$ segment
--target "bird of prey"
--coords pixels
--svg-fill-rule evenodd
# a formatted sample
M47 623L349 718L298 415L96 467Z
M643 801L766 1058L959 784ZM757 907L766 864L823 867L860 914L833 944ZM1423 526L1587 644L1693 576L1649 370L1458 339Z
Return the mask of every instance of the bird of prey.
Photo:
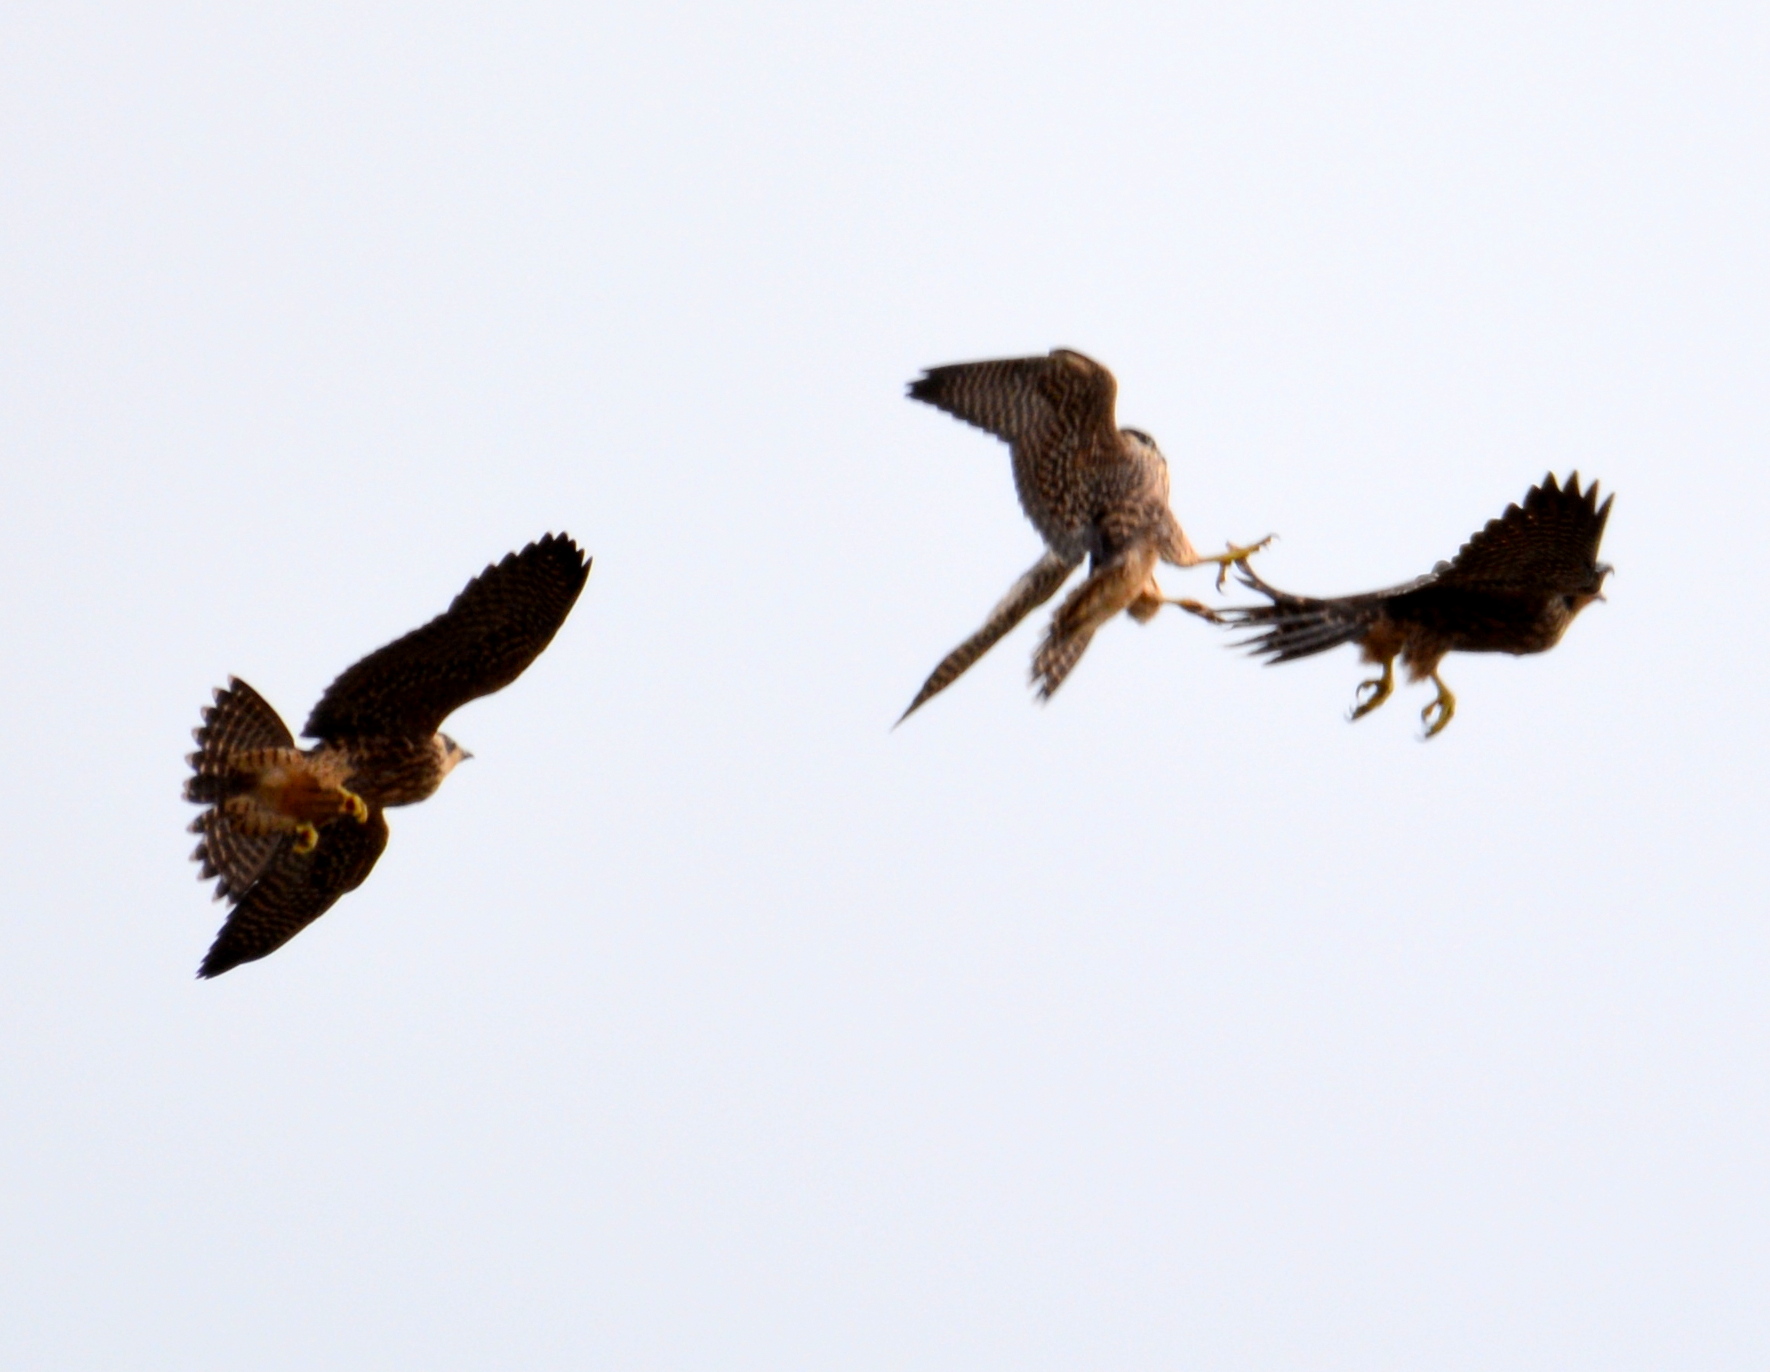
M1274 663L1306 657L1349 642L1361 645L1365 661L1382 666L1381 676L1361 683L1351 718L1358 719L1380 706L1394 690L1394 659L1400 655L1413 682L1430 677L1438 693L1421 711L1427 739L1442 731L1454 714L1457 700L1438 674L1439 663L1449 651L1536 654L1554 647L1583 608L1602 597L1603 582L1613 569L1596 558L1614 496L1598 505L1596 481L1581 493L1577 471L1561 487L1553 473L1466 542L1454 558L1414 581L1383 591L1325 599L1297 596L1272 588L1244 565L1240 574L1245 584L1268 598L1269 604L1213 610L1192 601L1183 607L1215 623L1258 631L1240 644Z
M937 665L898 723L952 683L1030 612L1050 598L1086 556L1090 574L1061 604L1033 661L1032 676L1041 699L1049 698L1076 664L1096 630L1121 610L1147 623L1166 602L1153 576L1159 560L1183 567L1216 562L1222 575L1270 540L1207 557L1198 553L1169 508L1169 472L1162 454L1148 433L1116 426L1116 382L1110 370L1076 351L1056 349L1050 355L948 365L929 369L908 387L908 394L1009 442L1016 488L1023 510L1046 544L1045 555L1015 583L979 630Z
M204 879L217 876L216 899L229 898L233 908L197 974L206 979L275 951L366 879L388 841L385 808L424 801L468 753L438 728L454 709L512 683L548 645L572 608L588 577L589 561L569 536L546 535L473 578L442 615L360 660L333 681L309 716L302 733L321 741L311 749L300 748L279 716L250 685L233 677L204 711L184 797L207 807L190 827L203 837L192 855Z

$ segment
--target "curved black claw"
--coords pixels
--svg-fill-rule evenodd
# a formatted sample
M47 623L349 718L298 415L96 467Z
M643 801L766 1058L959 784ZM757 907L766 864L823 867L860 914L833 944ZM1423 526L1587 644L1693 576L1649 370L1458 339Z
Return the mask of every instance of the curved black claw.
M1393 660L1384 663L1382 676L1359 683L1355 695L1355 707L1348 716L1349 721L1356 721L1382 705L1392 693L1394 685ZM1370 693L1368 700L1363 697L1367 689Z
M1456 712L1456 697L1434 673L1432 679L1437 687L1438 695L1421 710L1421 717L1426 729L1423 740L1432 738L1444 729Z

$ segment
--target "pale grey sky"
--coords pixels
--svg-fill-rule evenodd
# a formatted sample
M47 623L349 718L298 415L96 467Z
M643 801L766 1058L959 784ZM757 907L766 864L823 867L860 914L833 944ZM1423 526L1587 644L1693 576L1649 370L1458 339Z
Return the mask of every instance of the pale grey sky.
M9 1368L1214 1369L1761 1369L1770 1357L1770 939L1762 874L1770 246L1770 21L1760 5L353 5L19 4L0 23L0 426L8 907L0 956L0 1362ZM888 729L929 670L1037 555L999 444L901 396L922 366L1060 346L1084 349L1117 371L1121 421L1153 432L1172 462L1176 511L1201 547L1278 531L1265 575L1302 591L1366 590L1423 572L1551 468L1618 493L1604 552L1620 575L1551 655L1449 660L1457 720L1422 746L1419 687L1352 727L1353 653L1265 671L1179 612L1109 625L1049 707L1024 682L1042 614L896 733ZM297 723L337 670L437 611L482 565L550 529L569 529L597 559L574 617L526 678L450 723L474 756L428 804L400 812L373 879L280 953L205 985L191 976L221 917L189 862L181 760L209 689L237 672ZM1171 593L1206 595L1209 573L1167 571Z

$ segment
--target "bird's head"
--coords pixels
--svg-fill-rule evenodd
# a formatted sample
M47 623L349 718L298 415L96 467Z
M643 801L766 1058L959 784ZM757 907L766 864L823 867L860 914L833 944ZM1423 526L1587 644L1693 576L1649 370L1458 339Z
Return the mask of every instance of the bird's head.
M1588 587L1576 592L1565 594L1563 598L1570 619L1592 602L1605 600L1603 589L1605 579L1615 571L1609 563L1596 563L1593 568Z
M446 734L438 733L436 738L442 766L442 775L445 776L460 762L474 756Z
M1153 462L1157 481L1163 498L1167 499L1169 478L1167 463L1153 437L1143 431L1130 428L1120 428L1120 436L1135 454L1140 454L1143 459Z
M1149 454L1165 463L1165 459L1152 436L1143 431L1131 428L1123 428L1119 431L1123 437L1133 444L1145 449Z

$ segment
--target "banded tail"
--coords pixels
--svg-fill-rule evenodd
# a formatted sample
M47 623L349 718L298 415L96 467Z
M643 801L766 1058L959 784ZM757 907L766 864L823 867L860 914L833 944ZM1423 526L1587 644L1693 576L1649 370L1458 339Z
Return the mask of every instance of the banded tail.
M295 747L295 740L272 707L246 683L230 676L228 687L215 690L215 703L203 709L203 723L192 732L199 749L187 757L194 774L185 782L185 799L209 807L188 827L203 837L190 857L201 865L200 879L218 878L215 897L238 900L263 869L286 836L278 833L251 835L240 832L227 818L224 804L237 787L250 781L232 766L234 757L245 750Z

